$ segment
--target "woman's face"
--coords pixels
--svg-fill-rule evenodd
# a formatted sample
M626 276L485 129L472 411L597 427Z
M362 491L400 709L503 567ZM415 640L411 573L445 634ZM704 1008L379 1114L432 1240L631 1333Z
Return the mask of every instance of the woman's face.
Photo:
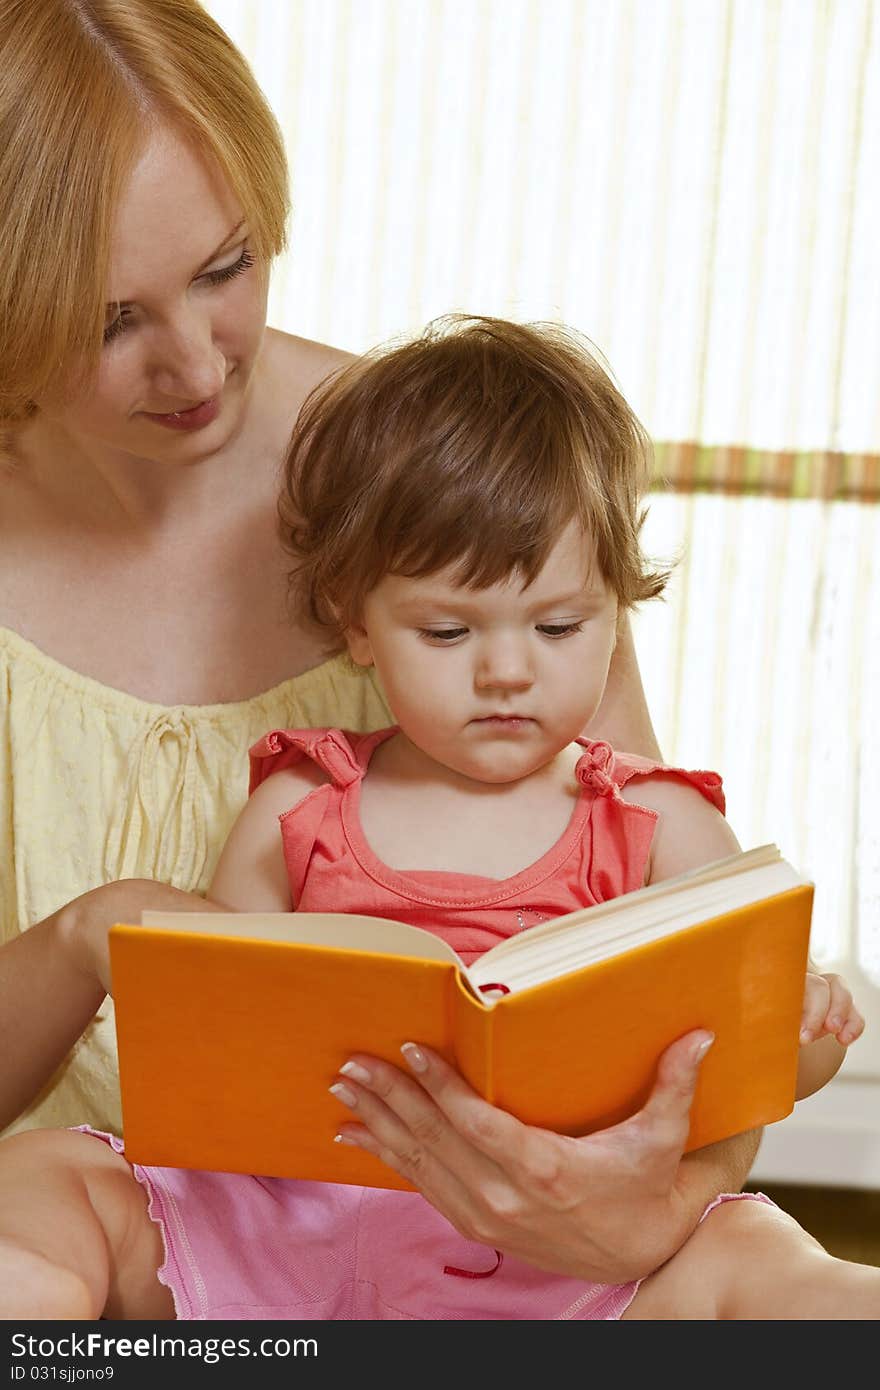
M120 203L112 237L104 343L99 371L89 387L72 398L60 391L37 403L44 415L86 446L97 443L131 456L171 463L195 462L221 449L242 424L247 390L265 328L267 276L255 262L241 208L220 176L172 133L162 129L150 140L132 173Z

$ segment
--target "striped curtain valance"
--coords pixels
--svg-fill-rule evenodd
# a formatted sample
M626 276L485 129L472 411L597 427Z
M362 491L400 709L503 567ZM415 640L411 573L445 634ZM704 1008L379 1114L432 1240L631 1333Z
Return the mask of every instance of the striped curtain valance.
M711 446L690 442L660 442L654 445L654 486L677 492L717 492L735 496L760 495L801 499L811 498L834 501L880 502L880 454L850 454L828 451L771 451L732 445Z

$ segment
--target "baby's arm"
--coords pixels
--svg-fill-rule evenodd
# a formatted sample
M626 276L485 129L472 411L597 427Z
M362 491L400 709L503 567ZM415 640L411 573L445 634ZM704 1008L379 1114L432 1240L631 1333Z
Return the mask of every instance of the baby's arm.
M652 843L647 882L657 882L736 852L740 846L724 817L694 788L668 775L656 775L625 787L622 795L658 812L659 818ZM811 961L806 978L796 1096L799 1101L824 1086L840 1068L847 1045L860 1036L865 1020L854 1006L850 992L840 975L821 975Z
M655 811L658 817L653 836L646 874L646 883L656 883L738 852L740 847L728 821L697 789L672 774L656 773L648 777L634 779L623 787L622 794L625 799Z
M296 906L292 901L284 857L278 818L328 779L312 762L304 761L291 768L281 769L265 780L253 793L235 822L225 843L206 896L210 903L234 911L289 911Z

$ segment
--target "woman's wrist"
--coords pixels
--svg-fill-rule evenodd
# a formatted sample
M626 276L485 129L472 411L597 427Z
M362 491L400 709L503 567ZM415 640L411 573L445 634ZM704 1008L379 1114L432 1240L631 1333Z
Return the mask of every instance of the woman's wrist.
M637 1257L638 1274L628 1273L627 1277L643 1277L670 1259L687 1240L696 1228L708 1206L722 1193L741 1192L760 1145L761 1130L746 1132L684 1155L679 1164L676 1178L669 1196L666 1221L643 1231Z
M102 995L110 991L110 973L108 933L115 922L140 922L144 908L189 911L213 909L200 895L180 890L156 881L140 879L127 879L110 882L84 893L59 910L52 920L59 946L70 969L93 985Z
M50 929L54 936L58 952L72 973L92 986L97 998L96 1007L107 991L102 975L96 950L95 929L95 898L101 893L99 888L86 893L66 904L49 921Z
M759 1148L763 1129L753 1129L685 1155L679 1167L678 1191L690 1214L699 1219L708 1204L721 1193L740 1192L745 1185Z
M30 1103L54 1073L103 1001L106 991L80 932L82 916L75 902L28 928L2 947L3 965L0 975L0 1040L5 1066L0 1082L0 1129L15 1119Z

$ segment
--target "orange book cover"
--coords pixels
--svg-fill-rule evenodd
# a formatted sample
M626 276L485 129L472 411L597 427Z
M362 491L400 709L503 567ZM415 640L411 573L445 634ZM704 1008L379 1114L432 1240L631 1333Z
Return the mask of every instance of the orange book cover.
M688 1144L689 1150L785 1116L793 1107L813 890L808 882L792 880L793 886L676 928L575 969L543 964L553 975L497 998L480 994L474 965L467 971L444 942L418 929L376 919L315 914L146 914L147 925L119 924L110 933L126 1157L133 1162L400 1188L409 1186L370 1154L332 1142L338 1125L351 1115L327 1091L352 1051L374 1054L401 1065L400 1044L413 1039L442 1053L484 1097L529 1123L578 1136L614 1123L637 1110L650 1092L660 1051L691 1028L710 1028L717 1038L701 1069ZM559 923L587 938L601 905L531 929L518 938L520 975ZM497 947L480 959L483 982L504 977L505 949ZM285 939L286 931L332 939L356 930L358 947ZM438 956L411 954L400 944L420 941ZM391 933L378 949L365 949L374 927L381 942L383 926ZM627 899L616 899L618 921L631 914ZM659 903L674 918L673 896Z

